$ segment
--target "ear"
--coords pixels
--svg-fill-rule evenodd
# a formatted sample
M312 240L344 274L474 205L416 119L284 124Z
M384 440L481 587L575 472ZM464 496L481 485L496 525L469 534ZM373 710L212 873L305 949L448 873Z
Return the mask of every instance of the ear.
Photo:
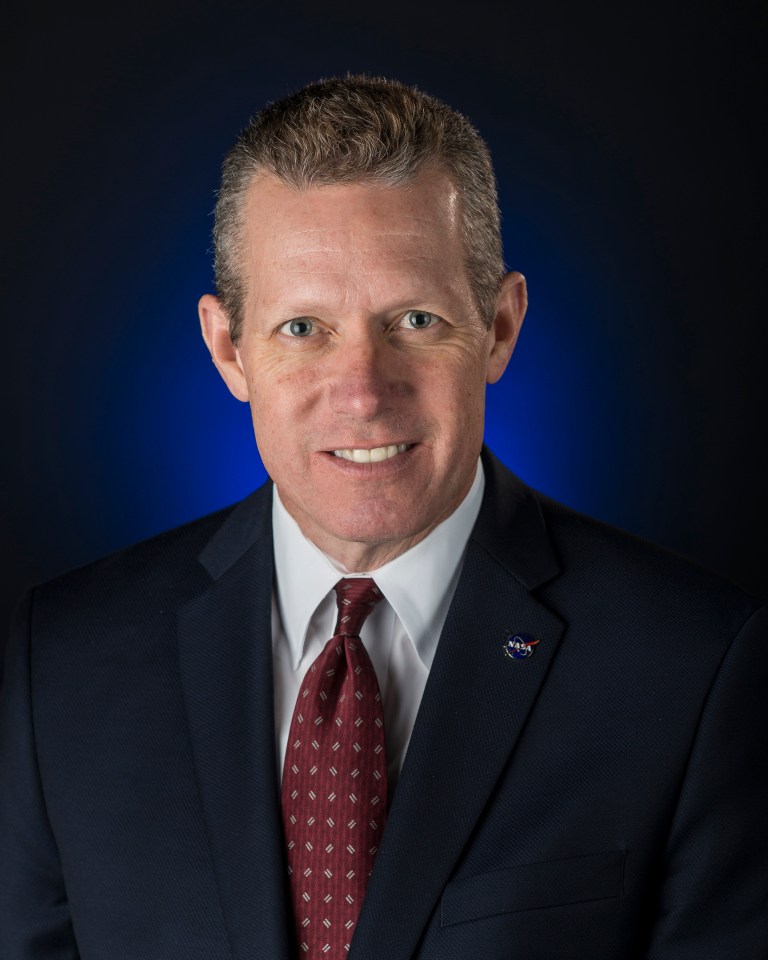
M229 321L218 298L210 294L205 294L199 301L198 310L203 338L207 346L216 367L233 396L246 403L249 399L248 386L239 353L231 338L229 330Z
M514 271L504 275L496 302L495 315L489 331L489 352L486 379L488 383L496 383L504 372L513 352L527 308L527 291L525 278L521 273Z

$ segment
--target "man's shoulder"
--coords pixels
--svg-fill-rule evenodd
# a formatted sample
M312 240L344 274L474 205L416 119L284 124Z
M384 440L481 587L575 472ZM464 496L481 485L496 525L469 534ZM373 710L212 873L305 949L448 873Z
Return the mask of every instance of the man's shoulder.
M635 635L635 628L666 637L672 632L718 637L732 636L764 603L735 584L667 548L574 509L526 486L497 461L486 461L490 469L492 510L486 520L484 539L493 545L497 558L507 559L521 571L536 569L536 578L525 584L569 622L612 626L623 635Z
M210 580L205 554L216 551L217 542L235 538L256 519L261 522L269 507L269 486L265 485L241 501L141 541L58 576L34 588L36 610L43 616L48 611L59 617L66 611L77 614L87 610L118 611L117 616L141 619L155 609L176 606L203 589Z
M765 604L734 583L674 551L615 526L572 509L541 494L537 494L543 517L559 560L562 573L544 588L550 601L568 603L571 609L578 609L587 621L591 611L617 626L633 621L640 632L663 637L671 634L695 637L697 645L709 638L718 645L732 636Z
M590 570L593 576L626 582L645 577L665 579L676 584L678 590L686 584L695 585L707 591L736 597L746 595L740 587L689 558L667 547L617 526L574 509L543 494L536 493L547 528L566 568L571 569Z

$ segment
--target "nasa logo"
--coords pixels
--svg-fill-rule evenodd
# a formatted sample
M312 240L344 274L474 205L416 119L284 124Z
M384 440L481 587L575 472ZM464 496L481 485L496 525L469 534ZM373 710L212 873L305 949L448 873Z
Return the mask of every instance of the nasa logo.
M533 647L540 642L526 634L518 633L508 633L504 646L505 655L513 659L520 660L530 657L534 651Z

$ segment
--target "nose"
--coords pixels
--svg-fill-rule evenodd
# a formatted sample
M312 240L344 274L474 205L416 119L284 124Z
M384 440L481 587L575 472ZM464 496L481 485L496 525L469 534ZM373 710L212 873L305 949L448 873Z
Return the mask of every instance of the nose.
M361 324L343 335L330 357L329 386L329 400L332 411L337 414L363 421L374 420L386 412L394 405L396 397L401 396L407 391L402 372L397 370L391 346L382 332L367 325Z

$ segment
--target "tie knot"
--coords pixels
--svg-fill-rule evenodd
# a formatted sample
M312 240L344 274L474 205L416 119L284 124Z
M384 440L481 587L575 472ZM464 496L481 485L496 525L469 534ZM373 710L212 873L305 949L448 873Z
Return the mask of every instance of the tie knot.
M338 614L335 632L336 636L342 635L358 637L365 620L382 596L373 579L369 578L343 578L335 586L337 600Z

